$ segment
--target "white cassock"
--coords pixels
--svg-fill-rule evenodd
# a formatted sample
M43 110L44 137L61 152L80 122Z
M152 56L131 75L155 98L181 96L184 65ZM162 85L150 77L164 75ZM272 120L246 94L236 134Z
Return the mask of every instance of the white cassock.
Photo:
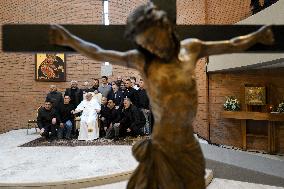
M76 110L78 111L82 111L82 114L80 118L80 126L78 140L93 140L99 138L99 130L97 120L97 114L96 109L99 110L102 108L96 99L89 100L91 101L84 100L77 106Z

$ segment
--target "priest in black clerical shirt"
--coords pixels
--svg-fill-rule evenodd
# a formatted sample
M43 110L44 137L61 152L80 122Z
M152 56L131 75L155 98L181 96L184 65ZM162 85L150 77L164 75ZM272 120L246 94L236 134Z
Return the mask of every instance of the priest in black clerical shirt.
M53 107L52 109L52 103L48 100L46 100L43 108L42 106L38 111L37 124L40 130L40 134L46 138L47 139L54 140L56 137L57 132L56 131L57 123L59 123L60 119L57 113ZM48 133L52 132L51 133L51 134Z
M54 107L56 111L58 111L60 104L64 103L63 102L63 100L62 93L58 91L57 92L57 88L56 85L50 85L50 92L47 94L46 99L46 100L51 102L53 107L53 109Z
M78 106L83 99L83 92L82 90L78 88L78 84L77 81L73 80L71 82L71 87L66 89L64 96L68 95L71 99L70 104L73 104L75 108Z
M114 100L110 99L108 102L107 107L109 108L108 125L107 131L106 134L106 138L110 139L114 137L115 140L118 140L119 136L120 125L121 113L121 109L115 104Z
M74 116L73 112L75 109L74 105L72 104L70 104L70 100L71 100L69 96L65 95L64 98L64 103L60 105L59 113L60 119L60 123L59 127L57 131L57 135L59 139L62 139L63 137L69 140L71 138L71 134L74 123Z

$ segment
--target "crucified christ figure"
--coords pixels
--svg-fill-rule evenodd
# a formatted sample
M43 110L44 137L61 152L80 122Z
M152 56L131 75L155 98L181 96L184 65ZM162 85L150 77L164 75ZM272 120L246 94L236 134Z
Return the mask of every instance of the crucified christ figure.
M205 183L204 179L205 169L205 161L198 142L194 137L192 123L197 111L197 96L196 81L194 71L198 59L212 55L229 53L240 52L250 47L256 43L260 43L268 45L274 42L273 34L269 26L262 27L258 31L245 35L222 41L203 41L191 38L179 41L177 37L173 26L167 17L165 12L156 8L152 3L148 3L139 7L128 17L127 22L126 37L131 40L137 45L137 49L121 52L110 50L106 50L94 44L83 40L75 36L61 26L55 25L51 31L50 37L53 44L68 46L85 55L97 61L108 62L115 64L137 69L140 73L147 86L149 96L155 120L154 130L150 139L137 142L133 147L133 154L140 163L129 181L127 188L130 189L205 189Z

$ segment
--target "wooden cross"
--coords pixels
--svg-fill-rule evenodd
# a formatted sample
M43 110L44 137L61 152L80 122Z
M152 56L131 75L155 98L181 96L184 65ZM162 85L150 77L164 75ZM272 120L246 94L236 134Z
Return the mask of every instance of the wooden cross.
M2 47L4 52L74 52L72 48L58 46L49 44L48 33L50 25L17 25L3 25L3 43ZM135 48L124 38L125 25L63 25L65 27L74 34L87 41L95 43L105 49L124 51ZM207 41L225 40L237 36L244 35L257 30L262 26L258 25L185 25L176 25L177 32L181 40L187 38L196 38ZM284 25L276 25L272 27L276 43L271 46L266 46L261 44L257 44L246 51L246 52L261 53L265 52L276 53L284 52ZM168 14L168 16L174 24L176 21L176 0L152 0L159 8L165 10Z

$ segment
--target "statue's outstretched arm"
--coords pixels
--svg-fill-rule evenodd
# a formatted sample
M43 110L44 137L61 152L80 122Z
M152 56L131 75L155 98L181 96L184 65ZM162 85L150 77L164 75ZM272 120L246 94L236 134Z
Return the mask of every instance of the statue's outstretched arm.
M51 26L50 35L50 42L53 44L70 47L84 55L88 56L88 57L97 61L108 62L119 65L133 68L137 68L135 64L140 62L143 60L142 55L135 50L131 50L124 52L115 51L111 50L107 50L103 49L97 45L86 41L72 34L67 30L63 27L59 25L53 25Z
M200 58L212 55L231 53L235 53L243 51L247 49L257 43L265 44L266 45L270 45L274 43L274 37L270 26L263 26L258 30L254 32L247 35L235 37L229 40L219 41L203 41L196 39L187 39L181 42L181 47L183 47L185 52L182 53L195 53L198 59L199 58Z

